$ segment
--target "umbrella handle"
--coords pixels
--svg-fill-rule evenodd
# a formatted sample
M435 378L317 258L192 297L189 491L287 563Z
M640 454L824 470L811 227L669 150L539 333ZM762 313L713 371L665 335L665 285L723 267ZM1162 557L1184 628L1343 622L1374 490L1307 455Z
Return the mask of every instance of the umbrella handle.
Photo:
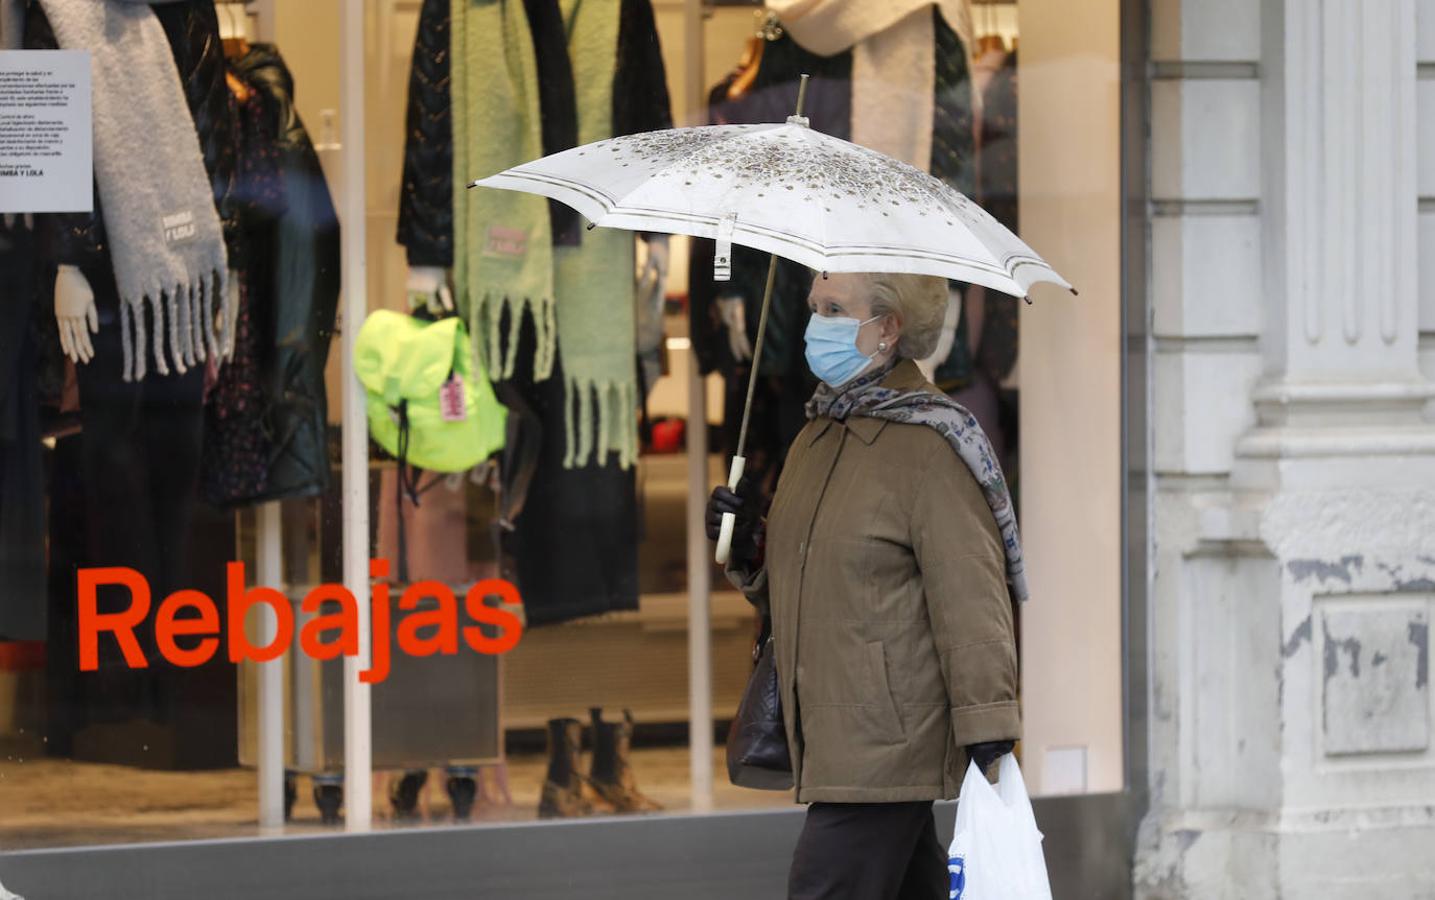
M730 556L731 544L735 526L735 515L731 513L723 513L715 557L717 564L725 566ZM734 456L731 463L728 481L729 489L735 491L744 471L745 465L745 456Z

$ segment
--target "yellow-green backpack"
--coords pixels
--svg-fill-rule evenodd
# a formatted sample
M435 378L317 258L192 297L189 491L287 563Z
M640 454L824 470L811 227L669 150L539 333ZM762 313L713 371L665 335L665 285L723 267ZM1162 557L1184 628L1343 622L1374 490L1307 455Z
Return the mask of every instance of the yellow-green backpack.
M404 463L437 472L462 472L482 462L504 445L507 411L497 400L485 371L474 358L467 331L461 319L451 316L432 322L394 311L380 310L369 314L357 337L353 361L356 374L366 391L370 435L383 449Z

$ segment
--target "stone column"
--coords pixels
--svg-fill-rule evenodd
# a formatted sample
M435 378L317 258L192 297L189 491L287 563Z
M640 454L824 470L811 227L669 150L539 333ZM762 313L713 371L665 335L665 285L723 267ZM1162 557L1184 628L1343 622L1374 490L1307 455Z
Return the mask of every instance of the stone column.
M1259 144L1256 195L1236 226L1248 236L1230 256L1209 252L1234 235L1176 236L1163 251L1160 220L1153 225L1153 302L1158 339L1155 385L1158 422L1164 395L1182 398L1176 437L1158 435L1153 605L1151 810L1143 826L1136 875L1137 896L1152 898L1409 898L1435 895L1435 777L1429 647L1435 592L1435 431L1427 411L1433 388L1420 369L1421 300L1435 288L1418 270L1417 158L1435 168L1435 145L1417 142L1417 24L1415 0L1157 0L1157 75L1165 64L1178 86L1153 92L1153 195L1161 198L1161 162L1175 155L1172 203L1188 212L1192 179L1229 187L1233 179L1199 152L1222 137ZM1219 337L1230 346L1220 392L1188 378L1212 366L1213 339L1189 328L1213 317L1208 305L1257 333ZM1232 297L1200 292L1223 268L1246 261L1253 241L1259 265L1238 286L1259 312L1255 322L1233 309ZM1232 91L1193 104L1193 83L1214 73L1234 76L1248 64L1257 95ZM1200 60L1191 51L1230 49L1233 33L1260 37L1241 49L1250 59ZM1214 134L1224 118L1254 127L1254 134ZM1213 201L1233 215L1246 198L1226 196ZM1218 108L1222 99L1242 105L1239 114Z

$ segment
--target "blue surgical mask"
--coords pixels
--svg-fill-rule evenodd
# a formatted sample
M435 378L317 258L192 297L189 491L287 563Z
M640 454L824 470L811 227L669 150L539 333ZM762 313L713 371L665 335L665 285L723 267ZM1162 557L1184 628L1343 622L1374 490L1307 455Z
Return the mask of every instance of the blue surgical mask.
M810 318L805 334L805 358L814 375L833 388L839 387L858 375L870 364L873 358L862 353L857 347L856 342L860 328L881 317L876 316L864 321L849 317L826 317L814 314Z

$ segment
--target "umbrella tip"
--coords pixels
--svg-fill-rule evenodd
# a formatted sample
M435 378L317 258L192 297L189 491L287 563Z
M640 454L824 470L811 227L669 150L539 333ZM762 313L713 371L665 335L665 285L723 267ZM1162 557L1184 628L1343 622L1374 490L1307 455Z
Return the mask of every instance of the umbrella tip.
M1070 291L1073 296L1079 296L1079 291L1074 287L1070 287Z
M586 230L591 231L596 227L596 222L591 222L586 225Z
M479 182L480 181L477 180L470 182L467 186L468 189L472 189L479 186Z
M1027 295L1022 298L1027 305L1033 305L1033 302L1029 295Z

